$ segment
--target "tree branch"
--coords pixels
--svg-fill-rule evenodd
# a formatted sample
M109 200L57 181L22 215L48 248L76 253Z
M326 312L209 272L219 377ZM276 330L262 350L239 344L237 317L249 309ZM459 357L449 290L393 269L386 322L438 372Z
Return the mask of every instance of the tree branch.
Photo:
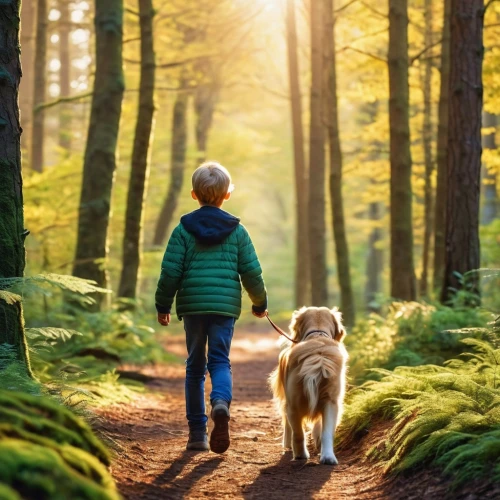
M414 56L410 58L410 63L409 61L410 66L412 66L414 62L427 52L436 46L442 43L442 38L439 39L439 40L426 47Z
M34 112L37 113L43 110L65 103L69 103L73 102L93 96L93 91L89 92L69 97L62 97L56 100L38 104L34 109Z
M350 50L369 57L382 62L386 65L388 63L387 59L368 52L350 46L346 46L336 52L343 52L347 50Z

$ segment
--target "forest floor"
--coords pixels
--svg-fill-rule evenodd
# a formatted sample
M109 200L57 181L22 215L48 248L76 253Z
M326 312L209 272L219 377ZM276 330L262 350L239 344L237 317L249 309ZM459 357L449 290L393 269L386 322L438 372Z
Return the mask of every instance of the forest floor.
M122 494L127 499L233 498L254 499L361 499L465 499L494 498L499 492L487 491L479 485L470 485L459 491L450 491L450 483L431 470L422 471L410 477L401 477L394 480L387 480L374 465L364 460L365 452L375 437L375 432L380 436L384 429L378 429L355 449L335 451L340 463L337 467L319 466L318 455L314 452L308 463L292 461L291 452L283 453L281 445L281 426L267 388L267 376L276 365L278 352L275 335L240 329L235 334L231 356L234 376L234 397L231 410L231 448L224 454L187 452L185 448L187 437L184 401L184 363L154 366L141 371L152 378L147 385L147 391L131 404L113 405L100 410L100 432L114 444L115 454L112 472ZM182 337L166 337L165 348L182 360L185 348ZM207 379L207 395L211 385Z

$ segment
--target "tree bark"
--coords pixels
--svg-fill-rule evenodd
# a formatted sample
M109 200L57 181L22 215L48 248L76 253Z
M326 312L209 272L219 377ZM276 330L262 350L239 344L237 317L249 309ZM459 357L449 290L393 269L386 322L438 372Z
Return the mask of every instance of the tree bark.
M213 118L218 100L220 91L220 86L217 75L212 74L210 66L210 62L207 62L200 67L204 69L204 74L209 76L209 81L199 84L194 94L194 106L196 118L195 132L197 149L197 163L200 164L207 160L207 145L209 132L212 126Z
M340 305L346 325L353 326L355 321L355 307L350 272L349 253L345 225L344 210L342 192L342 155L339 130L338 107L336 61L336 50L334 20L334 0L324 0L323 14L324 24L324 60L325 78L324 101L326 112L325 122L327 127L330 158L330 173L329 184L331 203L333 230L335 245L338 277L341 299Z
M490 173L486 167L483 168L483 195L482 224L487 225L494 221L498 216L498 205L497 178L495 173ZM483 137L483 145L485 149L493 150L497 149L496 138L496 130L498 123L497 116L484 111L483 118L485 128L494 129Z
M304 137L302 119L302 109L297 42L297 34L295 8L295 0L287 0L286 22L287 38L287 50L291 112L293 140L296 205L296 241L295 248L296 252L295 275L295 306L299 307L309 303L310 289L309 276L310 272L309 259L309 248L307 234L308 217L307 213L308 205L308 183L304 147Z
M89 128L84 161L82 189L79 210L78 233L73 275L92 280L100 286L107 287L106 261L108 254L107 233L110 216L110 204L116 164L116 153L124 87L124 79L122 62L123 20L123 0L95 0L95 32L96 65L94 87Z
M325 234L326 230L325 215L325 164L323 110L323 81L324 77L323 64L322 32L323 18L323 0L310 0L311 65L310 113L309 160L310 169L309 182L309 195L308 226L311 291L312 306L323 306L328 304L326 252Z
M2 56L0 60L0 103L0 125L1 129L0 140L0 229L0 279L23 277L25 264L25 253L24 240L27 234L24 228L21 151L20 143L21 133L18 99L19 87L21 76L21 65L19 47L19 30L20 0L14 0L8 4L2 6L2 14L0 18L0 38L2 42ZM27 374L31 375L24 326L22 307L21 302L8 303L5 299L0 297L0 345L7 345L12 347L15 357L24 367ZM0 285L0 292L7 287Z
M445 248L446 195L447 195L446 179L448 144L449 78L450 78L450 28L451 0L445 0L442 38L441 61L441 76L438 117L437 162L437 176L435 210L434 224L435 228L434 233L434 259L433 286L434 290L439 290L442 286L444 274Z
M31 154L30 156L32 169L38 172L43 172L44 152L44 136L45 114L43 109L36 108L46 100L46 68L47 46L47 27L48 21L47 4L47 0L37 0L37 20L34 70L34 82L32 130Z
M406 300L416 300L416 281L414 269L413 250L412 205L412 188L411 181L412 161L410 148L408 58L408 0L389 0L389 48L388 52L389 72L389 87L390 95L389 100L391 187L390 191L391 209L391 294L395 299Z
M171 173L171 180L166 198L162 207L156 226L153 244L157 246L163 245L170 225L177 206L179 196L183 185L187 143L187 113L189 98L189 93L181 91L177 95L173 111L172 132Z
M432 59L427 58L424 64L423 87L423 101L424 101L422 138L423 142L425 170L424 183L424 237L422 267L422 273L420 281L420 295L425 298L428 294L428 283L431 241L433 229L433 196L432 177L434 169L434 164L432 148L433 127L432 126ZM432 0L425 0L425 26L424 47L431 47L433 43L433 5Z
M447 171L446 237L445 256L445 272L441 298L443 303L448 303L454 296L456 291L466 287L468 291L479 294L479 280L476 271L480 265L479 221L481 157L482 152L481 139L483 92L482 75L483 49L484 0L452 0L450 42L451 49L450 64L450 83L449 128ZM471 302L476 304L476 300L471 297Z
M153 26L154 12L152 0L139 0L140 29L141 43L141 69L138 112L132 157L131 173L129 183L123 245L122 269L118 296L135 299L137 294L140 265L142 254L143 232L143 213L150 167L151 146L154 132L155 108L154 98L155 82L155 58L153 32Z
M30 151L32 130L34 82L33 74L34 62L34 51L36 11L36 3L32 0L23 0L21 10L21 43L22 51L21 56L23 73L19 90L19 99L21 118L21 123L23 131L21 139L21 145L24 155Z
M65 98L69 97L71 93L71 59L70 46L71 20L69 0L59 0L59 9L60 13L59 28L59 50L60 68L59 75L60 97ZM71 113L72 107L70 103L61 103L59 109L59 146L67 151L71 149L72 138L71 127Z
M365 296L366 310L369 312L379 312L380 308L377 302L377 296L381 291L381 275L383 264L383 252L379 245L382 239L382 230L377 224L372 230L369 237L368 248L368 254L366 272L367 279L365 287ZM374 202L369 204L369 218L373 223L378 224L382 216L379 202Z

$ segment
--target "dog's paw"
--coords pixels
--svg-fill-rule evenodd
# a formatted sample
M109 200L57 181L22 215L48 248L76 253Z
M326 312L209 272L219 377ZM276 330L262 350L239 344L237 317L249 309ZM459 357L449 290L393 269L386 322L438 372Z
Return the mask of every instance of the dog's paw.
M305 450L304 451L296 454L294 452L294 460L308 460L310 457L309 451Z
M324 454L326 455L321 455L320 459L320 463L324 465L338 465L338 461L334 454Z

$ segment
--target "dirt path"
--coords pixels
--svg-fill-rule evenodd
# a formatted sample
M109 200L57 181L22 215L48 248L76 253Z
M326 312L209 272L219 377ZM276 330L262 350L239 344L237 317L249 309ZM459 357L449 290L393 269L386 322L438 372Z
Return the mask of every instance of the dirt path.
M238 332L233 343L232 358L234 378L234 395L231 425L232 444L230 450L223 455L185 451L187 437L184 404L184 368L183 364L157 367L144 372L156 378L147 386L152 392L144 395L131 405L118 405L107 408L100 413L103 417L102 432L116 443L117 454L112 471L122 493L126 499L168 499L191 498L295 499L324 498L332 499L423 498L446 498L446 488L428 476L416 481L416 488L408 488L409 484L402 481L389 485L383 483L379 471L362 460L363 452L336 453L341 465L337 467L320 466L316 455L307 463L292 461L290 453L282 453L280 423L272 405L266 382L267 376L276 364L277 352L274 335ZM184 353L183 338L169 341L168 350L182 357ZM465 494L463 498L477 498Z

